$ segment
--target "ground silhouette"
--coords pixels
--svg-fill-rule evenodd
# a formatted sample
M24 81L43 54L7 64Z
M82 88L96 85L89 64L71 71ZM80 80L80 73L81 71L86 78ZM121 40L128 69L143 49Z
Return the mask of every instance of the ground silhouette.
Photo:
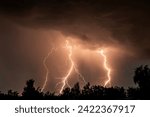
M0 99L9 100L9 99L13 100L17 99L22 100L135 100L150 99L150 93L149 95L150 85L150 69L146 64L145 66L141 66L136 68L134 74L133 80L136 86L138 87L130 87L126 89L123 88L125 87L120 87L114 86L116 87L105 87L98 85L90 85L90 83L88 83L82 88L81 88L79 83L78 82L71 88L68 87L63 90L61 94L57 94L54 92L48 92L50 91L45 92L45 93L41 91L40 87L36 88L35 89L34 83L36 82L32 79L31 79L27 81L22 93L22 94L18 95L20 94L16 91L8 90L7 94L0 92Z

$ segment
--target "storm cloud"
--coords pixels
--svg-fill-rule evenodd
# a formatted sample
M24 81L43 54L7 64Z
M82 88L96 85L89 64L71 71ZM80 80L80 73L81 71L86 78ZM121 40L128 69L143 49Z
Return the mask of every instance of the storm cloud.
M121 48L124 53L114 57L114 62L118 57L120 64L118 62L117 65L114 69L118 70L119 73L114 76L121 79L113 81L115 85L123 85L128 86L128 84L132 84L132 77L134 69L137 65L144 64L149 64L150 50L149 42L150 36L150 4L145 0L78 0L11 0L0 0L0 52L1 56L0 59L0 63L1 83L2 81L0 88L4 90L9 88L4 84L8 84L11 87L15 89L22 88L22 84L29 78L32 77L37 79L37 84L41 86L40 81L44 74L42 70L42 62L43 57L47 54L50 44L51 44L60 40L59 35L74 37L85 47L94 49L98 46L109 46ZM86 71L82 70L83 74L87 74ZM16 82L21 84L18 86L15 85ZM48 87L52 90L52 85ZM98 74L98 71L95 71L95 74ZM8 81L16 81L13 83ZM121 71L119 71L120 69L125 69ZM122 76L126 78L119 78ZM83 62L79 64L85 64ZM86 75L90 77L90 74Z

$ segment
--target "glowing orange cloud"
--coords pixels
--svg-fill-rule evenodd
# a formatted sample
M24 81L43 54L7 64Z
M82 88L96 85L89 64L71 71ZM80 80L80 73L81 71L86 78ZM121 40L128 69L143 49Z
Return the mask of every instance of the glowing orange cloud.
M104 50L102 49L98 51L98 54L99 52L104 59L104 63L103 63L105 70L106 68L108 80L107 79L104 85L106 87L107 84L110 83L111 79L111 69L108 67L107 62L107 58L105 54L104 55Z

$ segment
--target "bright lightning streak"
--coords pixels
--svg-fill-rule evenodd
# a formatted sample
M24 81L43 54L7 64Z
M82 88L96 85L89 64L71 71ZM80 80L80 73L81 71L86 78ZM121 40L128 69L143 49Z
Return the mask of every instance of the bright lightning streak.
M68 45L69 43L67 39L66 42L66 47L69 51L69 52L68 56L71 63L71 66L66 76L64 77L63 78L63 82L62 80L63 84L60 90L60 92L61 94L66 84L67 83L69 83L67 81L72 71L73 71L74 63L72 59L72 46Z
M41 90L43 93L43 91L45 88L48 80L49 70L47 65L46 62L49 57L53 52L55 49L56 51L56 48L52 48L44 59L43 62L44 67L46 71L46 74L44 83Z
M111 69L108 67L107 62L107 58L105 54L104 55L104 50L102 49L103 50L99 50L98 53L99 53L103 56L104 60L104 64L103 62L104 66L105 70L106 68L108 80L107 79L104 85L105 88L107 84L110 83L111 79Z
M63 76L63 81L62 82L63 84L61 88L59 93L61 94L65 86L68 85L70 87L68 83L68 79L71 74L73 71L74 69L75 71L82 79L86 84L86 82L84 78L79 71L75 65L75 64L72 58L72 53L73 55L72 48L73 48L69 43L67 39L66 41L66 49L69 51L68 56L69 60L71 64L70 68L68 72L64 78Z

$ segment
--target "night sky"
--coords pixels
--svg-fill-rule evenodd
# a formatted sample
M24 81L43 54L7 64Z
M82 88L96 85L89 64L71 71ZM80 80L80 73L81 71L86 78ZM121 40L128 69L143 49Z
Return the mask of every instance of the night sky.
M95 52L99 48L104 48L108 61L108 66L112 69L111 76L112 77L111 84L113 86L122 86L126 87L130 86L134 86L133 77L135 68L141 65L150 64L150 11L150 4L145 0L1 0L0 3L0 90L3 91L10 89L21 91L25 85L26 80L31 79L35 79L36 85L42 87L43 83L44 83L46 71L43 65L44 58L53 47L57 48L57 50L51 54L46 62L49 70L49 78L45 90L54 91L58 91L62 84L56 85L67 72L69 68L70 64L67 58L67 50L64 48L65 44L65 39L69 41L71 45L75 48L73 54L73 58L80 72L85 78L86 81L97 85L103 85L106 78L106 72L103 66L103 58ZM68 81L70 85L72 85L79 80L78 76L73 72Z

